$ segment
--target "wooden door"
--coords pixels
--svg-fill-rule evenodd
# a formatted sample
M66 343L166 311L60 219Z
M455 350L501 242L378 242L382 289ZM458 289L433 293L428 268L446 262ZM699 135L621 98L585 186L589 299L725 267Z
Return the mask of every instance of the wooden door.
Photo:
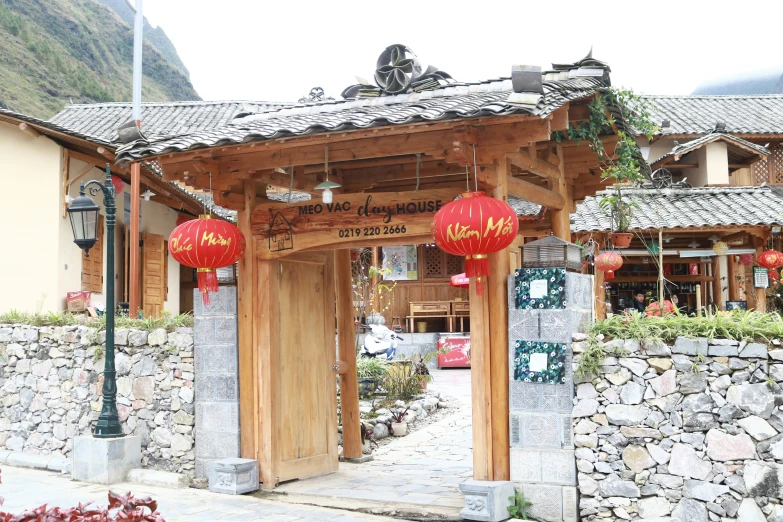
M335 297L333 273L333 252L296 255L279 261L279 339L274 397L274 439L278 445L273 458L277 479L281 481L318 475L336 471L338 466L336 383L333 366L336 360L335 343Z
M160 317L163 311L165 295L165 275L164 270L166 266L165 258L167 254L164 236L146 233L141 235L143 240L142 261L142 309L145 317Z
M99 214L98 218L96 242L89 252L82 251L82 264L81 287L82 291L88 291L99 294L103 293L103 248L104 218Z

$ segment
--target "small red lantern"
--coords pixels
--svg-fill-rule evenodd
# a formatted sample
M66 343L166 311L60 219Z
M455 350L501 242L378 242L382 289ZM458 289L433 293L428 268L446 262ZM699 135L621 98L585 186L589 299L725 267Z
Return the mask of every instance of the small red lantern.
M176 226L178 226L183 224L191 220L191 216L184 214L181 213L177 215Z
M461 198L451 202L442 207L433 218L431 231L437 247L453 255L465 256L465 273L468 278L476 277L478 295L483 295L483 276L489 275L489 266L487 254L501 251L513 242L518 232L518 220L515 211L503 201L487 197L483 191L474 191L461 194Z
M623 266L623 259L621 255L613 251L607 251L598 255L595 260L595 269L607 272L614 272Z
M739 257L739 261L741 265L747 266L751 265L753 262L753 254L741 254Z
M111 175L111 180L114 187L117 195L123 193L125 185L124 181L118 176L114 175Z
M770 281L776 281L780 279L780 275L776 269L769 269L768 273L768 277Z
M758 256L758 261L759 265L765 268L769 269L773 269L778 267L783 266L783 253L773 250L769 250L764 252Z
M169 239L169 250L173 257L180 263L197 269L198 288L202 293L202 298L205 305L209 305L209 298L208 293L218 291L216 268L232 265L243 255L245 248L245 239L240 230L234 225L225 221L215 219L210 215L200 215L198 219L188 221L176 227L172 232Z

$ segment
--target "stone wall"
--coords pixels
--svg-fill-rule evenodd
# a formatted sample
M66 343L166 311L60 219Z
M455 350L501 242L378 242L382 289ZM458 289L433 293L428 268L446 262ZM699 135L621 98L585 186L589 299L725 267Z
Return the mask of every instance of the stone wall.
M652 519L700 522L737 519L744 522L783 522L783 414L779 407L783 402L783 350L761 344L732 341L678 338L672 345L615 340L608 344L623 351L604 360L598 376L577 379L573 413L573 434L580 495L579 509L583 521ZM573 343L576 366L587 343Z
M88 435L101 410L105 333L84 326L38 327L23 325L0 325L0 400L3 406L0 410L0 449L36 454L71 456L73 436ZM151 332L119 329L115 332L118 396L118 408L124 432L139 435L142 440L142 466L150 468L193 475L195 470L194 439L194 382L193 329L181 328L169 333L160 328Z

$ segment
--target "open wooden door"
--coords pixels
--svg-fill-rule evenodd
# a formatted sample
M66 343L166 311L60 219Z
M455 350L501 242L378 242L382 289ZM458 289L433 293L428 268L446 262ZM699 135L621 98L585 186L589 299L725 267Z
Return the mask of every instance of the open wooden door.
M164 236L146 233L141 235L143 240L142 263L142 308L144 317L160 317L163 311L165 295L165 279L166 257L168 253L166 249Z
M333 366L336 360L335 332L334 252L317 252L292 256L279 261L279 341L276 357L277 361L273 382L273 438L276 442L273 463L278 481L309 477L336 471L338 466L336 383Z

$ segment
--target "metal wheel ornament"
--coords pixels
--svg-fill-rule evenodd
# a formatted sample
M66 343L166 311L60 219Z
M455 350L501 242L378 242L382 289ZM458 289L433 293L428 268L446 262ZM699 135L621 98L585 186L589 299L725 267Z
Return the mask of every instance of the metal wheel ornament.
M410 86L412 80L422 75L422 68L415 54L406 46L399 44L395 44L386 48L379 57L376 65L375 80L377 84L385 93L394 94L405 92Z
M654 188L658 189L663 188L668 188L672 186L672 172L664 168L660 168L652 173L651 177Z

